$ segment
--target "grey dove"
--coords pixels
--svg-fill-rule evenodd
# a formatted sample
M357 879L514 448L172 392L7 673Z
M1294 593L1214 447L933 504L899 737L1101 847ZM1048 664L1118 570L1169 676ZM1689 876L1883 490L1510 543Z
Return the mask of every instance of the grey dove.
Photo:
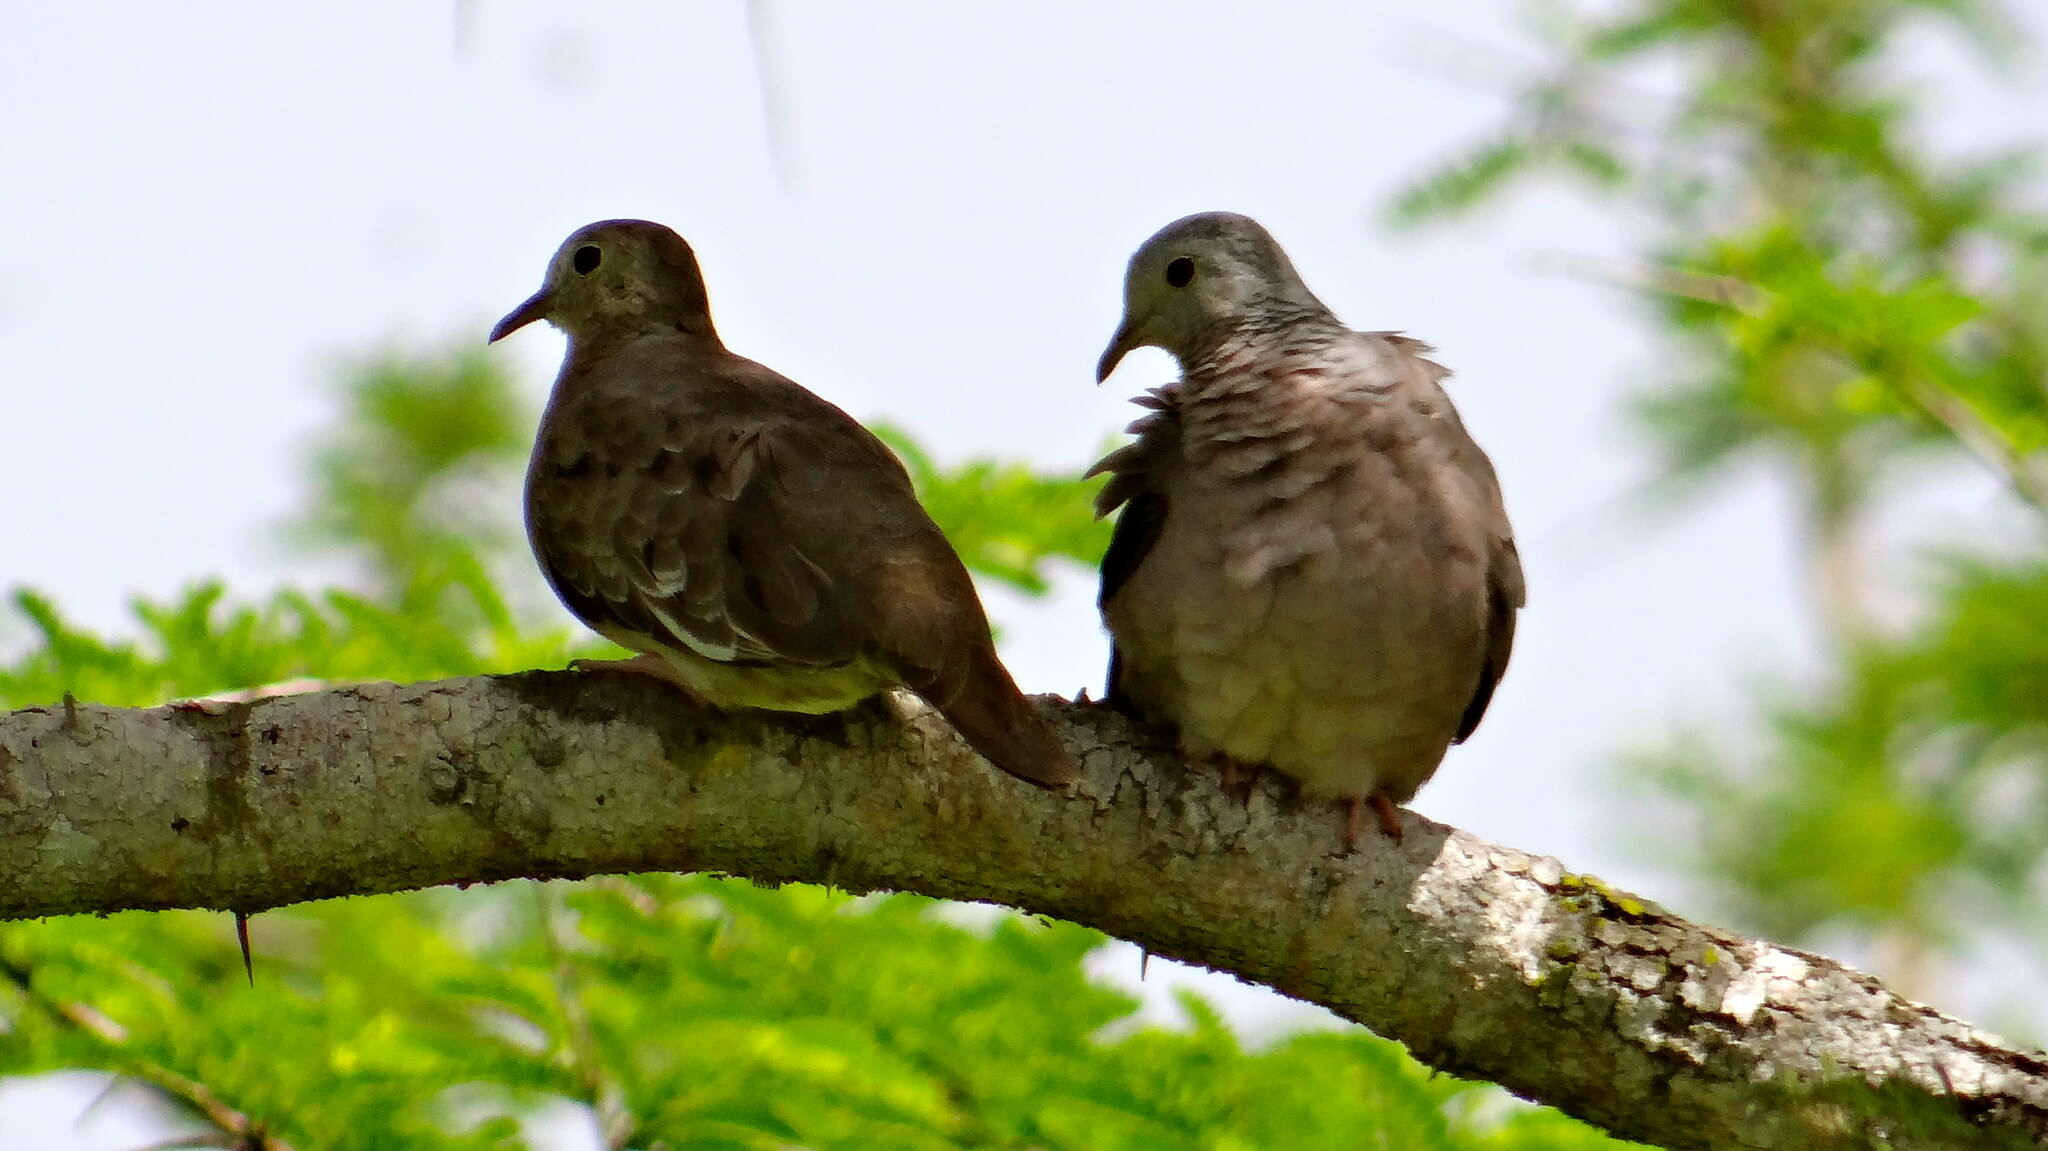
M997 658L986 617L966 568L917 499L902 464L881 441L841 410L767 367L728 351L715 332L695 252L675 231L647 221L615 220L590 224L570 236L551 260L544 286L494 327L492 342L542 318L567 333L568 351L542 418L525 483L529 542L548 581L569 610L596 632L640 654L625 661L585 661L661 677L711 706L819 713L838 710L900 685L932 703L976 750L1002 770L1042 786L1063 786L1076 776L1073 762Z
M1135 347L1158 346L1178 359L1182 378L1135 401L1150 411L1130 426L1137 439L1103 458L1091 472L1112 476L1097 498L1098 515L1121 509L1103 566L1099 604L1113 641L1107 701L1177 732L1184 751L1236 768L1267 766L1298 780L1305 793L1346 802L1346 845L1357 847L1363 805L1373 806L1387 835L1401 836L1396 812L1436 771L1449 746L1473 734L1507 666L1525 582L1495 470L1459 420L1426 345L1396 333L1350 331L1305 287L1285 253L1260 224L1239 214L1204 213L1173 222L1146 241L1129 262L1122 323L1099 364L1100 381Z

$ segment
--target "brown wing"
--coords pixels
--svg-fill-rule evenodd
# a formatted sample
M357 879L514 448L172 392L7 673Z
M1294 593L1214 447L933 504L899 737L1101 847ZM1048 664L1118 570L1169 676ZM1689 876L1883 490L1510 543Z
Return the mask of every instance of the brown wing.
M799 506L811 492L793 491L788 474L820 432L804 428L819 413L787 410L793 397L726 396L715 388L709 396L682 389L657 404L624 404L598 393L550 414L528 478L528 530L545 575L572 612L602 633L644 637L667 647L729 664L835 666L856 659L870 639L842 573L834 572L835 540L806 538L813 510ZM852 424L837 408L804 394L819 409ZM824 438L847 435L827 416Z
M1477 687L1461 718L1454 742L1463 742L1476 730L1507 667L1512 649L1518 611L1525 599L1523 577L1517 549L1511 537L1497 539L1489 558L1489 595L1485 657Z
M1110 543L1102 561L1098 606L1105 609L1146 557L1162 533L1169 509L1165 494L1152 484L1154 467L1168 454L1179 451L1180 428L1175 385L1168 385L1133 399L1135 403L1152 410L1125 429L1138 438L1100 459L1083 477L1106 473L1111 477L1096 496L1095 509L1098 518L1119 511ZM1122 654L1112 638L1111 658L1106 677L1106 702L1128 711L1130 702L1122 686Z
M1442 386L1449 370L1427 357L1434 350L1426 343L1395 331L1364 333L1382 339L1410 357L1417 386L1431 389L1452 441L1452 459L1480 497L1487 522L1487 614L1484 657L1475 690L1460 719L1454 742L1463 742L1477 729L1506 670L1512 650L1518 612L1526 600L1525 580L1497 475L1490 460L1464 427Z
M1455 461L1486 499L1488 526L1487 551L1487 613L1485 654L1476 690L1462 717L1453 742L1463 742L1476 730L1507 667L1512 650L1518 612L1527 600L1524 574L1495 470L1485 452L1472 440L1460 423L1455 429L1458 445Z
M935 526L899 547L873 573L869 588L880 648L904 684L931 703L979 753L1004 771L1041 786L1061 787L1075 779L1076 768L1046 720L1033 709L997 656L984 610L965 567Z
M787 422L777 446L791 457L773 471L779 481L776 498L761 505L764 517L772 514L782 534L801 542L850 605L846 628L858 623L863 643L902 683L934 705L980 754L1005 771L1043 787L1069 784L1077 771L1046 720L1034 710L997 657L986 615L965 565L919 501L902 463L877 437L835 407L802 393L817 408Z
M1042 717L1034 712L995 657L988 626L970 576L918 500L902 464L887 447L845 412L759 364L727 354L689 359L674 348L643 339L605 364L601 380L564 379L546 419L528 478L528 527L543 570L570 609L598 630L623 640L640 639L728 664L830 667L870 658L929 700L994 764L1033 782L1056 787L1071 780L1075 769Z

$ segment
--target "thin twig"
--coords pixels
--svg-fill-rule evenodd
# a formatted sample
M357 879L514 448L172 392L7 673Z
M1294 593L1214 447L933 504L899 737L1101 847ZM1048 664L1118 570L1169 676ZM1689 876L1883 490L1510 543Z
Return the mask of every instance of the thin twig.
M1922 377L1895 381L1902 396L1927 418L1942 426L1967 450L2007 482L2017 496L2042 513L2048 514L2048 462L2022 454L1964 401ZM1769 302L1770 292L1734 277L1702 274L1668 267L1602 260L1570 254L1552 254L1537 261L1540 269L1639 291L1702 301L1757 316ZM1835 355L1859 371L1866 370L1845 353Z
M230 1106L206 1085L141 1056L128 1047L129 1033L117 1022L85 1004L57 1000L36 989L26 967L0 961L0 974L15 986L24 998L67 1026L94 1039L117 1055L127 1077L145 1083L190 1107L227 1138L227 1145L242 1151L295 1151L289 1143L267 1132L262 1122Z
M787 100L787 86L780 67L780 56L774 41L774 30L767 0L746 0L746 23L754 61L768 154L773 172L782 188L790 188L795 182L794 155L790 139L790 116Z
M542 934L549 957L552 979L567 1034L568 1052L571 1067L588 1094L607 1151L621 1151L632 1143L639 1125L626 1100L624 1088L606 1072L576 986L574 971L557 935L556 903L545 884L535 883L533 888Z
M1670 267L1623 260L1614 260L1567 252L1540 252L1533 262L1535 271L1566 276L1602 285L1707 302L1751 315L1759 314L1770 295L1765 290L1735 277L1698 273Z
M1958 441L2000 473L2019 497L2044 514L2048 514L2048 462L2023 455L1961 399L1922 379L1906 381L1902 389L1907 399L1929 418L1947 428Z

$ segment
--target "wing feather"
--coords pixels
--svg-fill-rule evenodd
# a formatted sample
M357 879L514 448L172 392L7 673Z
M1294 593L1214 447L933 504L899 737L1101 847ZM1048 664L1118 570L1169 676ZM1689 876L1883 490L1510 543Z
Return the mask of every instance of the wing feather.
M1154 483L1155 471L1179 448L1181 432L1173 385L1153 390L1134 401L1151 411L1128 428L1137 438L1104 456L1086 475L1108 474L1110 478L1094 498L1097 517L1118 514L1110 543L1102 560L1098 605L1105 610L1157 543L1169 513L1167 497ZM1122 685L1122 652L1113 642L1105 692L1110 703L1121 706L1128 704Z
M761 665L836 666L858 656L862 637L831 574L797 546L791 527L792 508L763 465L775 434L758 424L681 437L668 428L630 429L614 423L602 429L617 468L603 470L536 459L529 498L529 522L544 572L572 611L602 633L645 637L657 644L720 662ZM582 437L557 435L569 443Z

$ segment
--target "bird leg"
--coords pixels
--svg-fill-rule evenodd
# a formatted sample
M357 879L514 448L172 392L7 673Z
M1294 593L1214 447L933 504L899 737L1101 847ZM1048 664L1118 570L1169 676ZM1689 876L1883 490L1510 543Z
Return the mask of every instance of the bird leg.
M1376 793L1368 797L1351 796L1343 799L1346 809L1346 847L1348 852L1357 852L1363 830L1363 813L1366 806L1371 806L1377 817L1380 832L1398 843L1403 841L1404 833L1400 824L1396 805L1383 794Z
M1262 767L1257 764L1248 764L1232 756L1219 754L1215 758L1221 772L1223 790L1228 794L1233 794L1248 803L1252 791Z
M569 669L580 673L609 672L638 675L659 680L674 687L700 707L711 708L711 703L680 677L671 664L660 656L649 653L641 653L629 658L619 659L578 658L569 662Z
M1374 808L1382 833L1392 839L1398 844L1403 841L1404 833L1399 820L1397 807L1386 795L1376 793L1367 800Z

